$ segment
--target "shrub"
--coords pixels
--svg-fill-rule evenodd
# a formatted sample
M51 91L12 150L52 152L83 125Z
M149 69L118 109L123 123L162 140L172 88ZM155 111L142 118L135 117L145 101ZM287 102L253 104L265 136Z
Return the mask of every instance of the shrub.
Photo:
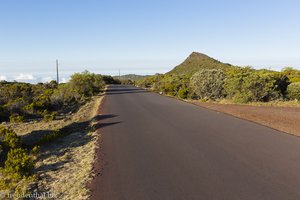
M54 130L49 134L47 134L43 136L39 142L39 144L43 144L51 142L63 136L62 132L59 130Z
M121 84L121 81L117 79L115 79L111 76L106 75L102 76L102 78L106 85L107 84Z
M232 98L235 102L242 103L246 103L252 101L256 102L259 101L268 101L277 99L282 98L285 94L286 89L288 84L288 78L284 75L278 72L274 72L265 70L256 71L252 69L247 67L248 68L235 68L228 72L227 75L224 86L227 98Z
M300 77L291 77L290 80L292 83L300 82Z
M296 82L300 82L300 70L295 69L291 67L287 67L283 69L282 72L284 74L287 76L288 76L288 77L292 83Z
M0 141L3 140L6 134L7 133L13 131L9 129L2 126L0 126Z
M21 139L17 134L12 131L8 129L6 129L5 134L3 141L3 144L11 148L17 148L21 147Z
M17 114L14 114L9 117L10 121L10 122L14 123L18 123L26 121L25 120L25 118L24 117Z
M293 99L291 100L295 99L300 100L300 82L294 82L296 83L291 83L288 87L287 91L289 99Z
M31 154L35 155L39 154L40 150L40 146L38 145L37 145L33 147L31 151Z
M10 113L21 113L24 111L22 110L26 103L24 98L17 98L15 99L10 99L4 106L6 110Z
M247 93L236 93L233 98L233 101L236 103L249 103L247 102L251 101L251 94Z
M56 119L56 113L54 112L50 114L45 114L43 118L44 121L49 122L47 121L52 121Z
M100 90L104 88L105 84L105 83L103 80L101 75L97 75L93 73L87 72L89 71L85 71L82 73L76 73L71 76L71 79L69 83L71 88L71 90L78 92L81 95L85 97L90 97L95 94L100 92Z
M189 89L187 88L183 88L179 89L178 93L178 97L182 98L183 99L187 99L189 93Z
M5 161L5 165L4 172L8 174L15 175L20 178L24 176L26 177L30 175L31 175L34 165L32 158L28 156L26 150L22 149L23 148L18 148L16 149L12 149L8 152L7 156L7 160Z
M57 90L56 89L50 99L53 106L59 109L59 108L63 108L65 105L76 104L80 101L81 97L81 96L74 88L74 87L69 84L60 84Z
M69 82L64 84L58 84L54 81L45 84L41 83L36 84L32 84L13 82L0 82L0 122L10 120L13 122L20 122L24 120L22 116L34 118L39 118L44 116L43 111L51 112L55 111L60 113L72 111L76 110L79 106L92 96L100 92L105 87L104 76L86 72L74 74ZM113 82L114 78L106 76L106 80L109 82ZM47 119L51 120L52 117L46 116ZM13 114L13 117L9 117Z
M196 95L202 99L206 98L211 99L217 99L222 97L223 95L223 87L225 78L225 74L222 70L210 69L204 69L197 72L192 76L190 81L190 85L193 91Z

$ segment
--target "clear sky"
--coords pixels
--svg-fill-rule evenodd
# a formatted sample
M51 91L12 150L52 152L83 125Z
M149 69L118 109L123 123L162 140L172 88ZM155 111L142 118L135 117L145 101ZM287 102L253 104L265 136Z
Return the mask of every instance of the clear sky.
M104 0L0 0L0 79L33 80L37 81L50 79L55 77L55 60L59 59L62 72L62 78L67 78L70 73L87 69L93 72L116 75L120 68L122 74L130 73L145 74L150 74L166 72L181 62L193 51L202 52L221 61L237 65L249 65L259 68L270 68L279 70L283 67L290 66L300 69L300 0L253 0L249 1L233 0L199 0L195 1L189 0Z

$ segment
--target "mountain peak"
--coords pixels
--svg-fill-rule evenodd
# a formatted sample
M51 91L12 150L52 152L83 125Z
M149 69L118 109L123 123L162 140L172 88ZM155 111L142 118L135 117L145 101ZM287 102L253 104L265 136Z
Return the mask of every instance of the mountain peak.
M192 52L184 62L177 66L172 70L168 73L182 74L191 75L201 69L225 69L229 67L230 65L222 63L215 59L210 57L205 54L197 52Z
M210 57L205 54L197 52L193 52L188 56L191 57L207 57L205 58Z

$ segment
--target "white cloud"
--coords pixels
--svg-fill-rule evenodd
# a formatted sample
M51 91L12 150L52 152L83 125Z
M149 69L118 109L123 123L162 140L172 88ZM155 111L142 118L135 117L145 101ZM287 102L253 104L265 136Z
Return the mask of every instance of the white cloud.
M0 81L7 80L7 77L2 75L0 75Z
M14 78L16 81L31 81L37 79L31 74L24 74L22 73L20 74Z
M70 79L71 78L67 78L63 77L60 81L62 83L67 83Z
M42 78L42 82L47 83L53 81L51 80L55 80L50 76L46 77L44 77Z

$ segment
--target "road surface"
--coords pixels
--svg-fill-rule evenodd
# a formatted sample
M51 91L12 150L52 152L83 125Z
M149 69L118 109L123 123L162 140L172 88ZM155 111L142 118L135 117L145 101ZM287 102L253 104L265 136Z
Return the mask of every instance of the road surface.
M132 87L122 86L111 86L108 92L101 111L100 129L102 140L101 147L97 152L98 160L95 165L98 173L91 185L91 199L104 200L212 200L234 200L258 200L262 199L271 200L300 200L300 138L293 136L250 122L220 113L212 111L187 103Z

